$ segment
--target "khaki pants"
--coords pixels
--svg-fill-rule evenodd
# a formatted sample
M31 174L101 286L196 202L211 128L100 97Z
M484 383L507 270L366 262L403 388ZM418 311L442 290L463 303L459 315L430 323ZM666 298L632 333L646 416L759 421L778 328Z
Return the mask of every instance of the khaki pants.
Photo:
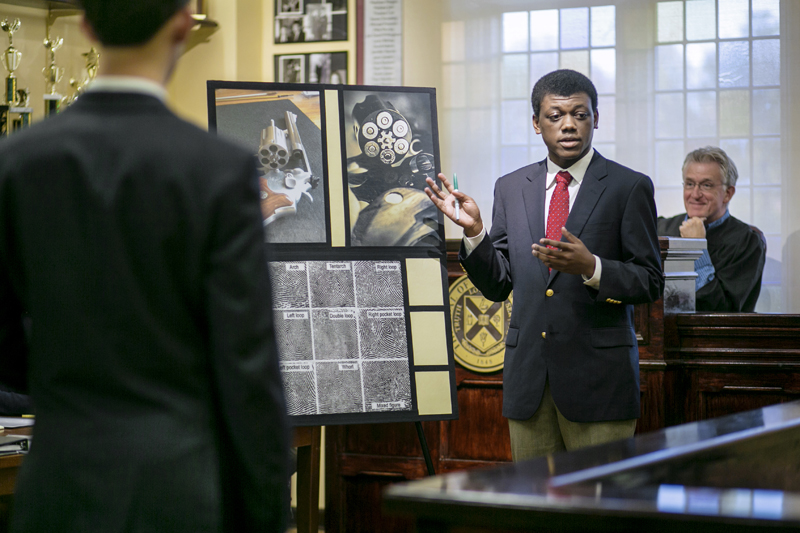
M508 420L511 440L512 460L516 462L561 451L567 451L632 437L636 426L636 419L616 421L583 423L569 421L558 411L552 398L548 380L539 409L529 420Z

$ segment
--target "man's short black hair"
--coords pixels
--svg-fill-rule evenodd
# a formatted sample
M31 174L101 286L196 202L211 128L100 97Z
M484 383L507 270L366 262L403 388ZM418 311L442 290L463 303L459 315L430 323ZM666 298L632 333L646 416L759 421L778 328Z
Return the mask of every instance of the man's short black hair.
M547 95L553 95L567 97L577 93L586 93L590 98L593 112L597 110L597 92L595 86L589 78L582 74L576 71L567 69L561 69L549 73L539 79L536 83L532 91L531 99L534 115L538 117L542 100Z
M143 44L153 37L158 31L176 12L187 4L189 0L79 0L87 20L101 44L108 46L133 46Z

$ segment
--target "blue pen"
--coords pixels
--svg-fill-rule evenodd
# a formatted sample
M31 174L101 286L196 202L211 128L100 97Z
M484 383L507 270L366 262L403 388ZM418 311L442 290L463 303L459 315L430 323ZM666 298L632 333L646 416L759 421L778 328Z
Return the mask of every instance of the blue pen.
M454 203L455 209L455 220L458 221L460 217L460 204L458 200L456 199ZM453 175L454 191L458 191L458 182L456 173L453 173Z

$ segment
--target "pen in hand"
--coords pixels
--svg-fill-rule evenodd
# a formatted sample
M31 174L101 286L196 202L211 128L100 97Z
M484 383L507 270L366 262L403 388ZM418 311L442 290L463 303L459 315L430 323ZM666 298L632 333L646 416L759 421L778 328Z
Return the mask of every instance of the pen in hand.
M454 202L455 214L455 220L458 221L460 217L460 204L459 202L456 198ZM457 176L455 172L453 175L453 179L454 191L458 191L458 185Z

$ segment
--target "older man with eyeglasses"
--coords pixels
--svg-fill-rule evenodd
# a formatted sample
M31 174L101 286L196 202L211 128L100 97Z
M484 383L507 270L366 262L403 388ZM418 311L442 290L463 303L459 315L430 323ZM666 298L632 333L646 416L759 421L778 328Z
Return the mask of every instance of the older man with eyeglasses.
M683 196L686 213L670 218L658 217L658 235L663 236L707 239L708 248L695 263L696 278L696 310L718 312L753 312L760 293L762 274L765 262L766 245L761 232L730 215L728 204L734 195L738 172L734 163L721 148L709 146L689 152L683 164Z

